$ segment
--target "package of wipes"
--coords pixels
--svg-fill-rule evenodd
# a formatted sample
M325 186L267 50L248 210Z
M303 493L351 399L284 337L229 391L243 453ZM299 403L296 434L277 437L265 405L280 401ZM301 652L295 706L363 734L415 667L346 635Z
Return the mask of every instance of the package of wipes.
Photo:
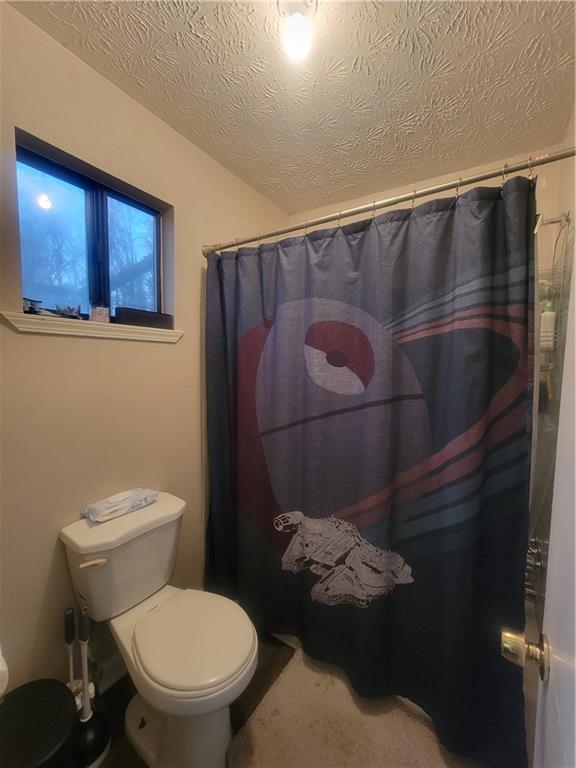
M82 515L93 522L104 522L134 511L149 505L153 503L158 495L158 491L142 488L134 488L90 504L82 510Z

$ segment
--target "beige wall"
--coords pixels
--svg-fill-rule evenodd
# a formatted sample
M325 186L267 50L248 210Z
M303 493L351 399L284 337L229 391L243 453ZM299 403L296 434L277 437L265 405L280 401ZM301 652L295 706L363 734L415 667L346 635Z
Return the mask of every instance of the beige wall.
M20 309L20 296L13 130L16 125L175 206L175 323L185 334L177 346L123 341L20 335L5 325L0 330L2 453L2 517L0 521L3 608L0 623L0 642L10 665L12 686L32 677L65 674L65 660L61 632L61 613L72 600L62 547L56 542L59 528L77 517L83 504L135 484L169 490L188 501L175 579L178 584L199 584L202 570L203 504L201 336L202 243L224 240L288 224L285 214L9 7L0 2L1 57L0 126L0 206L2 236L1 309ZM539 209L546 217L574 207L572 161L539 169ZM293 216L295 222L321 214L319 210ZM341 203L342 208L371 201L372 197ZM378 198L406 192L407 188L383 192ZM441 181L435 179L422 182L421 187ZM574 143L571 134L563 144ZM475 169L462 169L463 176Z
M178 345L79 338L20 335L5 325L1 329L3 452L2 494L4 543L1 555L4 587L0 639L10 667L12 687L32 677L65 674L61 614L72 600L63 551L56 538L60 527L76 518L84 504L130 486L142 485L174 492L188 502L175 577L176 584L199 584L202 570L203 506L201 372L201 293L203 262L200 245L287 224L284 213L8 6L0 2L1 52L1 98L2 286L0 309L20 310L14 142L15 125L174 205L175 293L176 326L185 332Z
M564 211L571 211L574 216L575 204L575 159L572 158L539 167L534 171L538 178L537 187L537 210L546 218L555 217ZM494 169L494 163L485 165L461 169L458 174L452 173L443 176L425 179L414 185L390 189L382 185L382 191L377 194L343 201L339 204L308 210L290 216L290 224L295 224L332 213L336 210L342 210L409 193L415 189L421 189L451 181L459 174L462 178ZM509 164L522 161L531 156L541 156L549 152L574 145L575 141L574 114L561 142L544 150L531 151L530 147L525 147L517 156L507 159ZM554 241L557 234L557 227L546 227L541 230L539 241L539 257L541 269L550 268ZM368 218L370 213L342 220L343 224L356 220ZM409 207L410 203L402 203L379 212ZM483 182L487 187L499 184L499 178ZM416 205L432 198L432 196L417 199ZM451 196L454 192L446 192L441 196ZM462 192L471 187L461 187Z

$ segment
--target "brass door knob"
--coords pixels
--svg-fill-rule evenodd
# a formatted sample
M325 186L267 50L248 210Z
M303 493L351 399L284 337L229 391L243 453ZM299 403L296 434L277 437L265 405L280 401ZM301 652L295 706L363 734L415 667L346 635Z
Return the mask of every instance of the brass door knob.
M525 634L504 630L501 634L501 655L505 658L518 666L525 667L528 660L538 665L540 678L544 683L549 679L550 657L549 645L546 636L541 634L538 644L526 641Z

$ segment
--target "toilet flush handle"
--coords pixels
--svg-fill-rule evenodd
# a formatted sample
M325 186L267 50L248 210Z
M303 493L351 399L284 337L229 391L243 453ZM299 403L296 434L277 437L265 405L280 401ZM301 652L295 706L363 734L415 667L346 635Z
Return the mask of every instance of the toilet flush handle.
M101 558L97 558L90 560L82 562L78 565L80 569L91 568L95 568L100 567L107 563L108 559L103 557Z

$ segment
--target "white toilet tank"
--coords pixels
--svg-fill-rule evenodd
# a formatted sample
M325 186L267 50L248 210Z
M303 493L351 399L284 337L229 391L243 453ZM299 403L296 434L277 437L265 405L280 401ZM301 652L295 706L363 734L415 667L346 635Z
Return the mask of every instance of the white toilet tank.
M60 536L65 545L72 582L79 601L87 606L89 616L95 621L107 620L128 610L165 586L170 578L174 564L182 516L185 506L185 501L162 491L152 504L141 509L102 523L93 523L83 518L61 529Z

